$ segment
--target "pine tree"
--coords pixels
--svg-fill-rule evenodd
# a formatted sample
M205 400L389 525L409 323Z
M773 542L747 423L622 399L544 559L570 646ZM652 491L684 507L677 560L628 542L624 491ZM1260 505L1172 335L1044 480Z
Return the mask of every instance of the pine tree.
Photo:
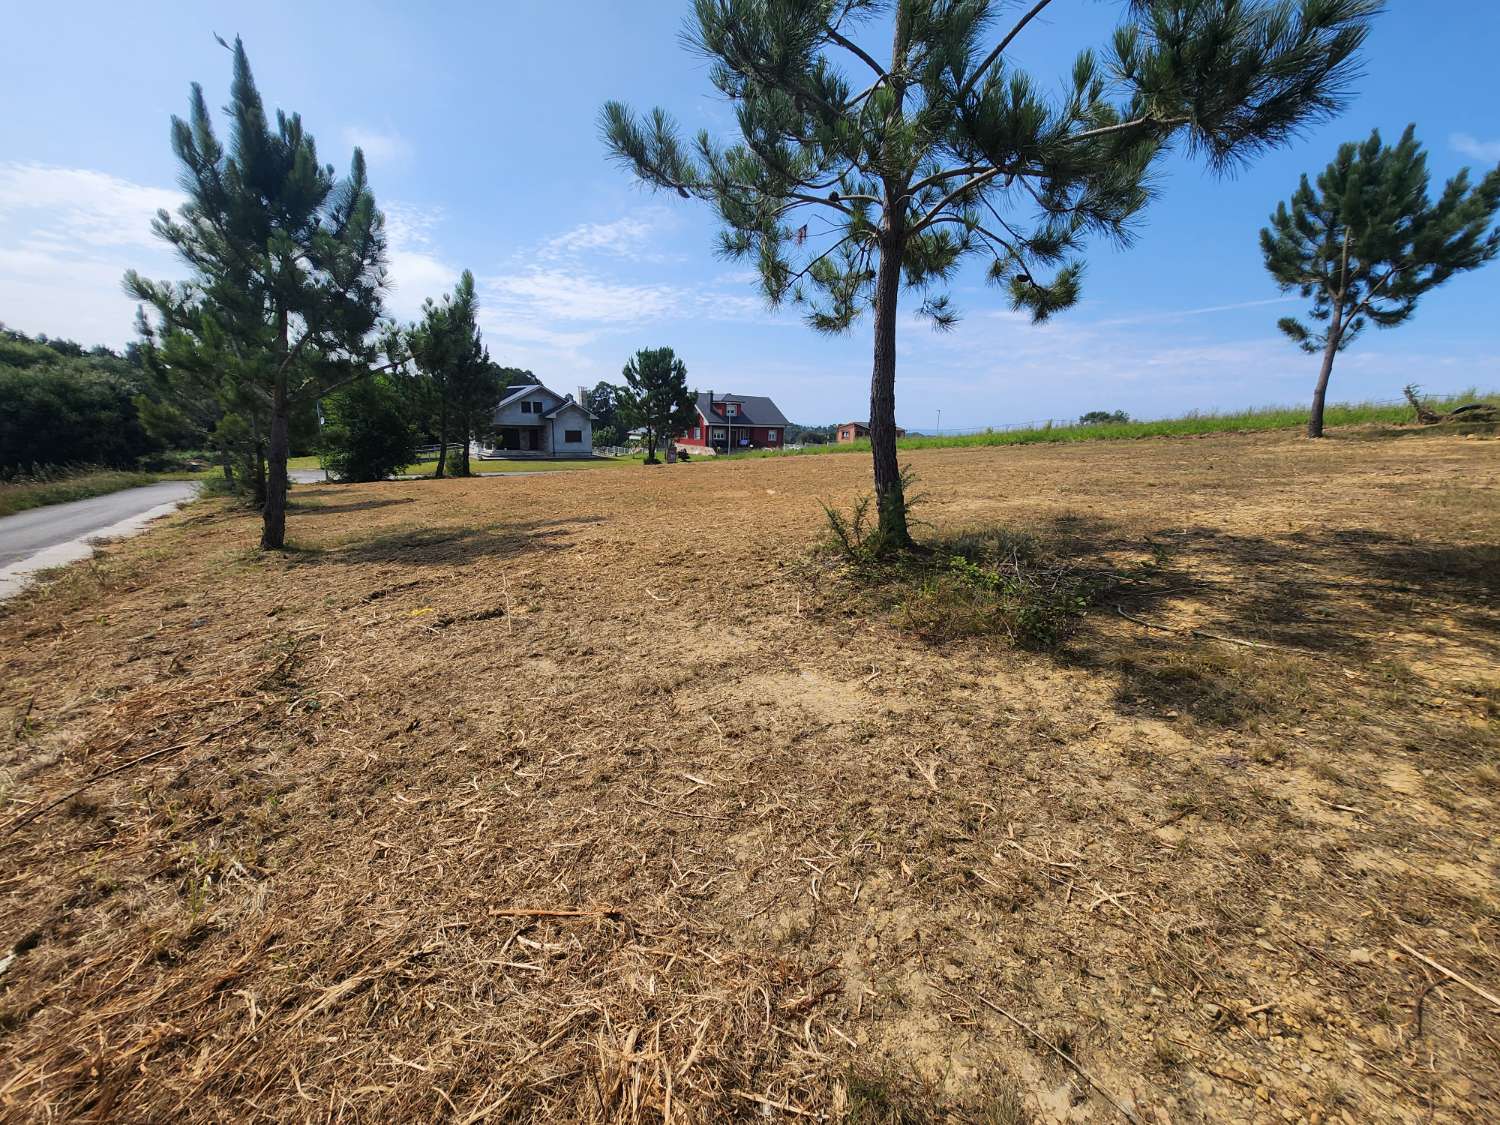
M471 422L479 407L475 404L494 388L495 394L488 404L491 409L500 396L499 377L485 352L477 324L478 304L472 272L465 270L451 295L446 293L441 301L425 300L422 319L408 330L406 339L409 352L423 378L427 408L439 440L439 453L435 477L442 478L447 471L448 445L458 432L465 434L459 475L468 475L467 441Z
M1317 179L1316 190L1304 174L1289 204L1280 203L1260 237L1266 267L1283 292L1294 291L1313 301L1308 315L1323 328L1310 327L1290 316L1277 322L1283 332L1309 354L1322 353L1322 364L1309 415L1308 436L1316 438L1323 435L1325 398L1335 358L1371 322L1378 328L1392 328L1411 318L1422 295L1461 272L1475 269L1500 253L1500 228L1486 231L1500 205L1500 167L1470 188L1468 168L1449 180L1435 204L1428 197L1429 176L1425 156L1410 124L1395 147L1383 146L1377 129L1363 144L1347 143Z
M459 460L453 471L454 476L471 476L469 453L472 441L492 427L495 407L503 396L506 385L501 367L491 361L487 351L481 346L477 361L463 366L452 386L453 416L457 421L460 441Z
M172 119L172 143L188 198L177 219L162 210L153 224L154 233L172 245L193 273L185 286L151 282L130 271L126 277L127 290L156 307L166 331L204 332L203 316L223 335L222 354L233 355L241 392L260 401L268 424L264 437L267 471L261 545L272 550L284 546L290 429L292 412L368 371L386 278L384 222L368 184L363 153L355 147L348 178L338 181L332 166L319 164L315 142L298 115L278 111L272 128L241 41L235 38L230 96L231 138L227 150L217 137L200 84L192 85L189 120Z
M619 390L617 402L619 419L628 427L644 429L647 449L646 464L657 464L656 451L659 445L688 430L696 416L696 395L687 388L687 368L670 347L639 350L622 369L627 385Z
M869 308L875 313L870 425L882 549L909 543L895 439L896 310L903 286L922 295L921 311L939 330L953 326L957 315L943 289L971 254L986 262L989 281L1006 287L1011 303L1041 320L1077 301L1083 269L1080 253L1088 235L1129 242L1131 221L1152 197L1151 173L1174 138L1221 170L1279 143L1339 108L1355 55L1380 0L1132 0L1104 58L1087 49L1077 57L1060 98L1050 100L1007 53L1050 2L1039 0L1005 25L1002 0L696 0L685 36L710 62L711 82L735 106L742 141L726 147L702 133L688 145L664 109L643 120L617 101L603 107L601 129L611 154L649 185L710 202L721 221L720 254L756 264L766 301L806 303L812 328L843 333ZM856 41L871 18L888 20L891 48L881 60ZM861 73L858 83L844 74L841 62Z

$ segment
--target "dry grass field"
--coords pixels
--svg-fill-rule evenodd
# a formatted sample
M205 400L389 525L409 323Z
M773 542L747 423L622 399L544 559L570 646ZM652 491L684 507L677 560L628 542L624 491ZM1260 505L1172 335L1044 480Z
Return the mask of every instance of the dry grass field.
M826 1120L913 1122L1481 1121L1500 1115L1500 446L1494 440L1345 432L1317 445L1286 434L913 453L929 535L998 524L1030 529L1096 569L1149 576L1102 598L1057 649L1025 652L998 636L933 637L808 553L826 531L819 499L846 506L869 485L865 457L821 457L502 479L298 487L286 555L259 554L256 517L207 500L0 610L0 939L0 1116L13 1121Z

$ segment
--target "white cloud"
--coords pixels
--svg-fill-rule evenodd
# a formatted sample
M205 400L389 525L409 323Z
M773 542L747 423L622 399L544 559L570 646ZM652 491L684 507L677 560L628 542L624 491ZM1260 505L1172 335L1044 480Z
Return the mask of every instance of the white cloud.
M369 164L395 164L405 161L411 154L411 145L399 134L361 126L352 126L343 129L342 138L347 146L361 148Z
M540 253L543 258L554 258L596 251L619 255L627 254L644 244L651 235L653 224L643 217L625 217L611 222L581 224L545 243Z
M390 288L386 300L387 312L401 320L412 320L420 316L422 303L429 297L436 299L454 288L461 271L443 259L435 247L434 232L444 217L440 209L397 202L381 204L386 220Z
M1140 314L1102 320L1094 322L1096 327L1110 327L1174 321L1199 316L1286 303L1298 300L1294 295L1179 310Z
M664 246L677 224L671 212L663 208L651 207L611 221L580 224L559 235L544 241L535 254L544 261L578 260L604 256L650 263L681 261L681 255L663 250Z
M183 201L179 191L138 184L98 171L31 164L0 164L0 221L21 227L30 240L100 247L158 245L151 231L151 220L159 209L174 210Z
M1483 140L1466 133L1455 133L1450 136L1450 145L1461 154L1475 160L1490 163L1500 161L1500 139L1492 140Z
M520 274L486 278L486 288L496 305L539 318L577 322L628 323L662 318L676 311L683 297L682 292L669 286L610 282L575 270L539 269Z
M170 251L151 231L151 221L158 209L176 210L183 198L176 190L140 184L98 171L24 163L4 163L0 165L0 315L15 330L74 338L85 344L124 345L133 335L134 305L120 286L124 272L132 267L153 278L179 275L182 269Z

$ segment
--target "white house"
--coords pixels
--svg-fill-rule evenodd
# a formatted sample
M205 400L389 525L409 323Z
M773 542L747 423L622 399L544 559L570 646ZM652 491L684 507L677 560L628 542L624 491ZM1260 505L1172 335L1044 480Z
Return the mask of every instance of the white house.
M578 388L578 397L561 395L540 384L515 384L507 387L493 414L491 430L479 441L479 458L484 459L585 457L593 455L592 432L593 415L580 403L584 396L583 388Z

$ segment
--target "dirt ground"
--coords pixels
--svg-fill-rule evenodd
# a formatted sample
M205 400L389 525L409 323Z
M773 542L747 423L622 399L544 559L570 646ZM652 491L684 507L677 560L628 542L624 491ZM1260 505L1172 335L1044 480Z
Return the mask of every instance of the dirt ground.
M825 525L819 499L846 505L869 486L864 456L825 456L504 479L297 487L287 554L258 553L255 517L207 500L0 610L0 950L0 1113L6 1120L495 1120L1454 1121L1500 1120L1500 441L1363 433L1313 443L1286 434L913 453L932 528L1039 527L1084 558L1154 566L1152 586L1094 608L1060 651L1029 654L993 637L935 644L863 611L836 574L806 562Z

